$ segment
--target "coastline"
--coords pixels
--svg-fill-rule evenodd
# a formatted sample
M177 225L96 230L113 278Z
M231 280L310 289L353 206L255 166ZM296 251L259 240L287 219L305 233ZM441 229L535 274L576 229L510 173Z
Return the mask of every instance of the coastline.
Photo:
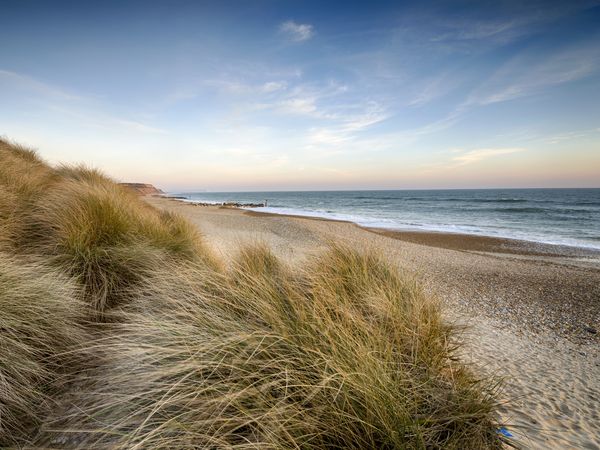
M392 238L421 245L464 251L471 251L491 253L501 253L526 256L547 256L554 257L587 258L597 261L600 267L600 249L545 243L514 238L498 237L475 234L459 233L429 230L401 230L363 226L350 221L316 216L272 213L238 208L248 215L259 215L277 217L285 217L310 220L344 223L350 224L364 230Z
M464 237L430 233L388 235L378 230L365 229L353 223L315 218L268 214L227 207L197 207L174 200L146 197L150 204L182 215L197 225L215 251L226 259L232 257L242 243L263 242L278 256L291 265L301 264L333 240L346 242L352 245L380 248L403 272L419 277L427 291L441 299L447 319L460 327L466 326L464 338L467 344L463 357L477 369L505 379L505 398L509 402L502 414L526 448L595 448L600 446L600 421L596 410L600 378L600 265L594 259L557 251L551 248L532 250L528 243L509 243L517 246L499 254L498 246L507 242L482 239L477 242Z
M423 230L395 229L364 226L352 221L306 214L307 215L280 213L250 209L242 205L229 203L221 204L217 202L213 203L188 201L185 197L169 196L163 196L162 198L178 201L187 205L211 208L235 208L250 216L258 215L343 223L351 224L364 230L392 238L417 244L454 250L517 255L528 257L532 256L559 257L586 259L593 265L597 263L600 268L600 249L580 246L550 243L516 238L492 236L480 234L421 229Z
M469 190L464 193L447 190L421 191L347 191L231 193L186 194L185 198L177 194L182 201L200 206L221 205L233 206L259 213L351 222L363 227L389 232L414 233L413 237L425 233L472 236L505 240L510 244L518 240L530 243L527 251L542 255L548 253L587 256L595 253L600 254L600 238L592 223L599 220L597 204L594 200L600 191L591 189L581 193L567 189L543 190L528 189L518 190L513 194L499 190ZM499 245L500 252L505 253L508 247L514 253L522 252L513 245ZM270 198L268 207L265 199Z

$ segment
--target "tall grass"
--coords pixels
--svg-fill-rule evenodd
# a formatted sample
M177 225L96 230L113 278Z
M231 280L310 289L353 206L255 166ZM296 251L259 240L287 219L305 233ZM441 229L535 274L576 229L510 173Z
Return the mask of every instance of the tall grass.
M2 139L0 139L0 226L5 237L18 228L18 217L25 211L29 210L32 204L54 177L53 171L38 157L34 151Z
M101 316L112 305L124 300L123 293L141 281L144 275L158 266L166 265L172 260L202 260L209 264L218 264L205 247L196 228L175 215L157 211L98 171L81 166L52 169L46 165L31 152L4 142L0 157L7 161L0 172L0 189L6 190L9 195L0 206L12 242L20 252L46 256L54 264L69 271L84 287L87 298ZM8 206L13 203L21 206L17 208Z
M139 282L143 276L158 265L168 264L169 259L194 259L203 253L198 233L190 226L179 226L177 218L163 215L140 204L138 199L117 185L102 179L87 181L70 179L53 186L25 217L19 243L22 248L48 255L59 265L66 268L82 283L91 302L100 313L123 299L122 293Z
M0 258L0 444L18 444L35 435L36 446L75 448L444 448L467 449L499 448L502 440L496 432L495 384L479 378L457 358L456 332L444 322L436 300L424 294L417 282L402 275L378 252L354 250L335 244L302 268L289 268L262 246L245 247L228 268L212 256L194 226L178 216L151 207L101 173L84 167L49 167L31 151L0 140L0 249L20 256ZM86 324L86 337L78 324L91 308L102 321ZM63 389L72 388L66 396L56 389L59 375ZM31 431L47 415L38 433Z
M0 253L0 446L18 445L27 442L32 431L47 415L52 406L53 383L64 374L66 368L72 368L72 359L66 354L82 342L85 335L81 325L85 307L78 300L77 289L69 279L41 264L25 263L5 253Z
M137 301L130 304L120 322L109 324L108 338L95 348L102 359L102 371L86 380L91 389L83 391L76 409L85 413L61 419L50 427L80 430L82 447L106 448L443 448L466 449L500 448L501 442L495 430L494 386L479 379L456 360L452 329L443 324L436 301L426 297L414 281L402 277L379 256L334 246L300 273L283 266L266 248L246 248L227 275L191 267L183 268L177 273L157 274Z

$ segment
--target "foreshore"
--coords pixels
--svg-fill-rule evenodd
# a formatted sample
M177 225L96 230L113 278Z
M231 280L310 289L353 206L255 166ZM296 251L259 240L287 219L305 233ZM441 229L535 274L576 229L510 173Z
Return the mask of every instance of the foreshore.
M347 241L354 246L373 246L382 249L401 269L420 278L430 292L443 300L449 320L468 327L465 336L467 343L465 356L481 370L506 378L504 396L509 402L505 412L506 418L520 442L530 448L600 448L600 418L597 407L600 396L600 265L597 251L492 238L435 233L393 232L375 229L365 229L347 222L259 213L233 208L207 207L199 208L171 199L146 197L148 202L159 208L177 212L198 225L210 245L225 258L230 258L242 242L265 242L279 256L292 264L299 264L333 240Z
M252 215L282 217L346 223L354 225L362 229L396 239L417 244L461 251L507 254L526 256L542 256L574 258L578 258L580 262L589 262L591 266L596 266L600 269L600 249L577 247L506 238L486 236L482 235L421 230L416 231L408 230L395 230L361 226L347 221L317 217L275 213L252 210L245 210L246 214ZM202 203L201 206L220 206Z

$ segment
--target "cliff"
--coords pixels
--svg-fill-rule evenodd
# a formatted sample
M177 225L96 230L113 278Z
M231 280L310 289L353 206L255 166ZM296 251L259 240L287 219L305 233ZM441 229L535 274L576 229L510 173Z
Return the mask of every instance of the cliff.
M140 195L157 195L164 194L163 190L158 189L151 184L139 183L119 183L120 185L133 190Z

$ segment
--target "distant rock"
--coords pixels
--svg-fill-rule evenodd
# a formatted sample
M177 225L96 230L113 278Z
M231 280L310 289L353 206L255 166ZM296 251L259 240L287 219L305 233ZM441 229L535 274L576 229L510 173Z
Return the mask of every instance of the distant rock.
M158 189L151 184L139 183L119 183L120 185L125 187L134 191L140 195L161 195L165 193L162 190Z

